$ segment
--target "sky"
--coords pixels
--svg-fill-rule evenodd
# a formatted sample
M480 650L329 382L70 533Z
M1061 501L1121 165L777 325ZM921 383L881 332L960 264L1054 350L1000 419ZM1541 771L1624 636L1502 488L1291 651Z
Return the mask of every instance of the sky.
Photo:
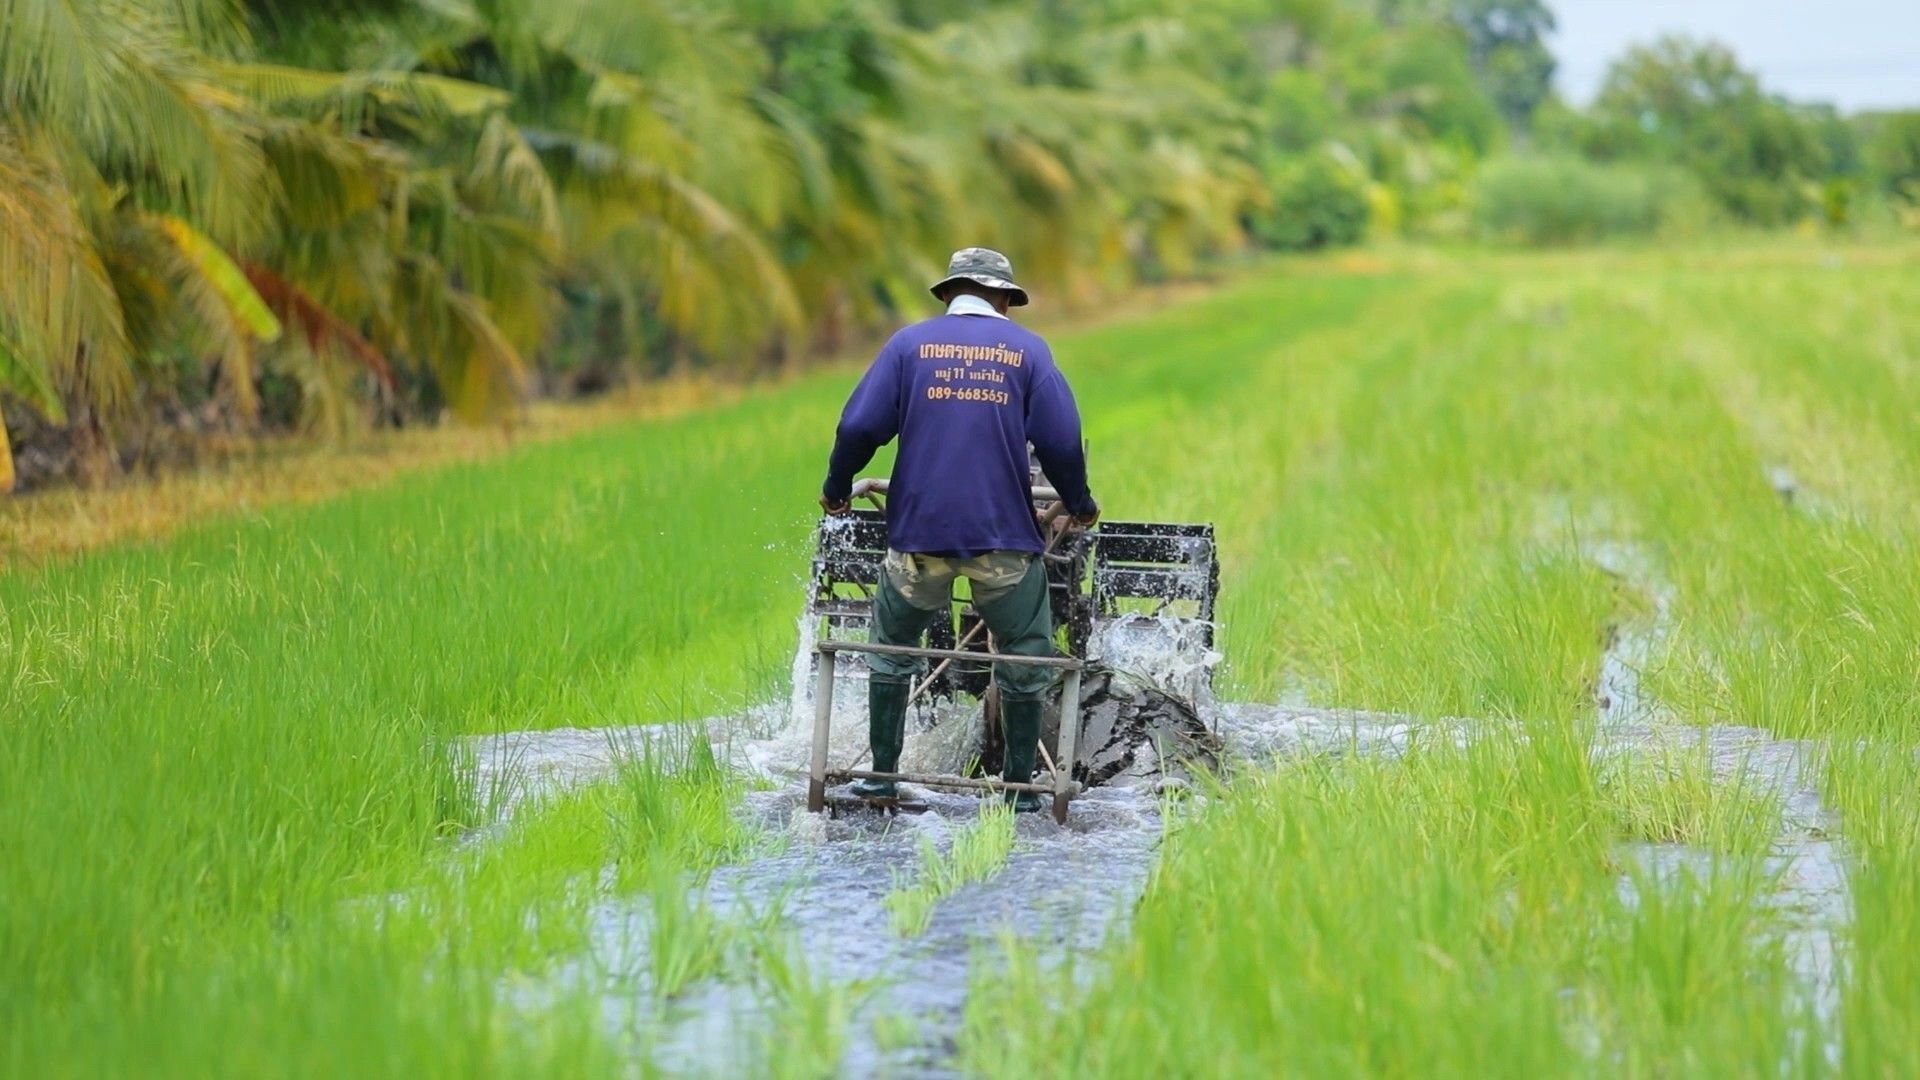
M1718 40L1732 47L1746 68L1757 71L1765 87L1799 101L1827 102L1848 110L1920 106L1920 0L1547 0L1559 23L1551 46L1560 63L1557 80L1562 93L1579 105L1591 101L1609 65L1627 46L1676 31Z

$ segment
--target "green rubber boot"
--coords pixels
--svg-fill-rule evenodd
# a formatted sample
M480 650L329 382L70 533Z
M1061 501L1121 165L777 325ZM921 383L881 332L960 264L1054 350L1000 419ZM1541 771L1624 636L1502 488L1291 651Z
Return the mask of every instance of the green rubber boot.
M879 677L869 677L869 735L873 761L872 772L897 772L904 741L904 726L910 688L910 682ZM855 796L871 799L891 799L897 797L897 786L894 781L861 778L852 783L851 791Z
M1032 781L1034 771L1043 702L1041 698L1015 699L1003 695L1001 701L1001 717L1005 738L1002 779L1006 783L1027 783ZM1041 807L1038 795L1032 792L1003 792L1006 801L1018 813L1037 812Z

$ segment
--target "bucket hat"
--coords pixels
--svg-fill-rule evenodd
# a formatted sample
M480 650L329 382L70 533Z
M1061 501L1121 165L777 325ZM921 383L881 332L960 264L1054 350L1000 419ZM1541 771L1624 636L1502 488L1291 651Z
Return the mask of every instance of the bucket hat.
M968 280L992 288L1010 292L1009 306L1025 306L1030 302L1027 292L1012 280L1013 275L1010 261L1004 254L988 248L972 247L954 252L950 259L946 276L931 286L930 291L938 298L942 287L958 280Z

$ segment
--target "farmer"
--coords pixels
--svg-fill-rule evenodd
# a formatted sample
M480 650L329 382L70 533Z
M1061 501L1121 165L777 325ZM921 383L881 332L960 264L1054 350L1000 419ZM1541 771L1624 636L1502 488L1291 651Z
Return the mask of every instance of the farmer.
M1035 657L1052 655L1052 629L1041 532L1030 497L1029 445L1072 516L1082 527L1094 525L1101 512L1089 490L1076 403L1043 338L1009 320L1007 311L1029 303L1004 254L980 247L954 252L945 277L930 288L946 314L905 327L889 340L852 393L839 422L820 502L829 515L848 512L853 478L884 444L900 438L886 505L888 550L874 607L872 638L876 643L917 646L935 619L948 617L955 578L969 578L974 602L1001 653ZM1045 666L1006 664L994 668L1005 735L1004 782L1032 781L1043 699L1053 677ZM874 772L897 772L912 677L923 667L919 658L869 654L869 733ZM870 799L895 797L893 781L859 780L853 793ZM1038 796L1026 791L1007 798L1022 812L1039 809Z

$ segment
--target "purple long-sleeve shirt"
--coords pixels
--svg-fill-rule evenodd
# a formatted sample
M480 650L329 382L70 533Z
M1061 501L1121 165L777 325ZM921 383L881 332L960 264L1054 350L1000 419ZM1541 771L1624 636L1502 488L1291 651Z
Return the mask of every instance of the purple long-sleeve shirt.
M840 419L823 492L832 502L846 501L855 475L890 439L900 438L887 499L888 544L895 550L969 556L992 550L1041 551L1044 547L1029 495L1028 443L1070 512L1086 516L1098 509L1088 487L1077 405L1044 340L1012 321L983 315L945 314L902 329L884 346L853 392Z

